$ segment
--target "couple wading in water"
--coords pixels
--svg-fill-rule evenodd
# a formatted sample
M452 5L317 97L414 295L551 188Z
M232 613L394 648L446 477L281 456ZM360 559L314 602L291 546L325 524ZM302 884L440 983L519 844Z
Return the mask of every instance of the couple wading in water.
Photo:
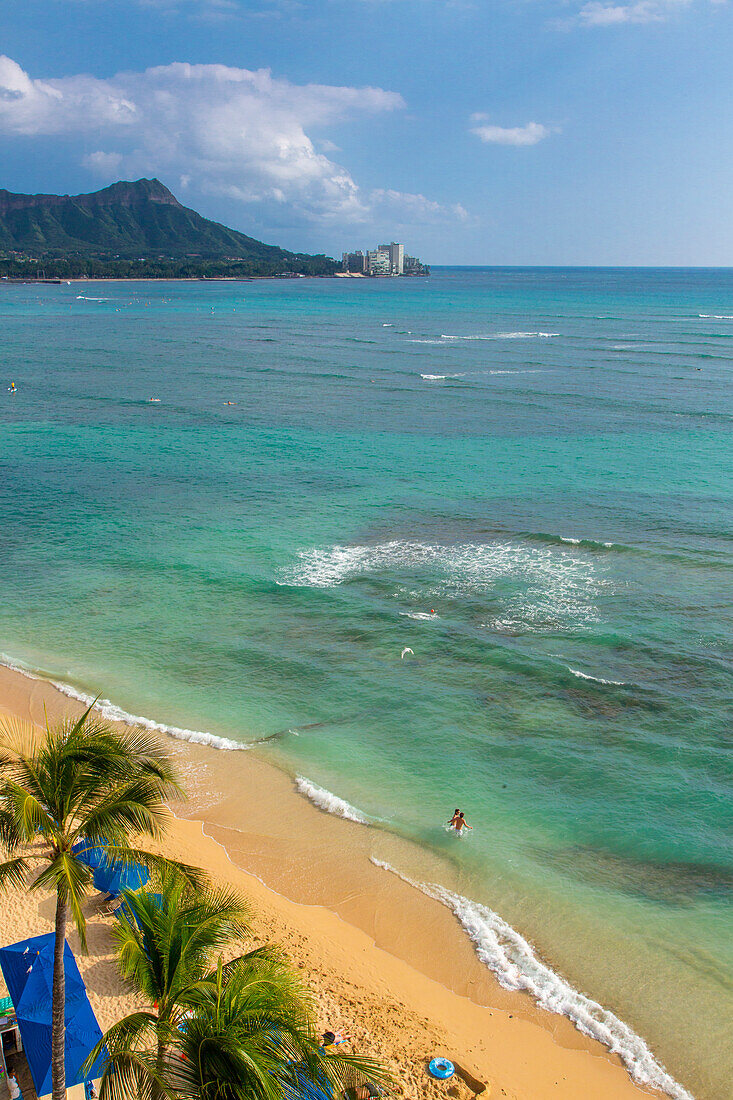
M466 822L463 812L456 808L452 817L448 824L448 826L456 831L458 835L462 835L464 828L469 830L473 827Z

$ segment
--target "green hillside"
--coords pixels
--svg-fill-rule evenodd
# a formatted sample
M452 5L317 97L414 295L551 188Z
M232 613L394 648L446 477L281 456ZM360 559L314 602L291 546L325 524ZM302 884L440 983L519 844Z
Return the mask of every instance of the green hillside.
M142 264L154 273L229 274L277 274L288 272L311 274L333 274L337 264L327 257L293 253L259 241L203 217L191 209L184 207L160 181L143 179L135 182L119 182L91 194L72 196L17 194L0 189L0 268L3 274L22 274L31 260L41 261L46 275L95 274L138 274Z

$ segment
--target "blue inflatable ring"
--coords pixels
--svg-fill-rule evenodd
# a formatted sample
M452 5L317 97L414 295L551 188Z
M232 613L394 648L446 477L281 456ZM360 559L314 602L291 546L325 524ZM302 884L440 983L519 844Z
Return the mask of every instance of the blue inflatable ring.
M440 1057L436 1057L431 1060L428 1068L432 1076L438 1079L446 1079L452 1077L455 1071L453 1063L448 1059Z

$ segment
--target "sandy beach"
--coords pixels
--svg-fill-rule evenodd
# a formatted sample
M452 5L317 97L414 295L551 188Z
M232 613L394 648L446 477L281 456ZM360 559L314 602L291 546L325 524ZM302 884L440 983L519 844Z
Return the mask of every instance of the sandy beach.
M565 1100L622 1100L626 1097L659 1095L634 1084L621 1062L598 1043L582 1036L566 1018L539 1010L528 995L505 991L478 959L451 912L369 862L367 829L327 816L294 793L292 780L250 753L222 753L205 747L172 742L171 747L191 793L190 803L174 807L163 849L170 855L194 863L240 890L252 905L254 941L273 940L284 945L312 989L317 1004L319 1027L345 1028L354 1038L354 1050L382 1058L395 1074L398 1093L409 1098L473 1095L461 1081L435 1082L426 1073L426 1062L436 1054L448 1055L487 1086L484 1096L531 1100L555 1097ZM88 904L90 954L82 956L75 933L69 937L101 1026L107 1027L135 1003L118 976L109 933L112 918L101 915L93 897ZM48 683L2 667L0 671L0 714L42 722L45 708L51 720L64 713L78 713L81 706ZM0 935L4 944L52 929L53 899L20 891L2 897Z

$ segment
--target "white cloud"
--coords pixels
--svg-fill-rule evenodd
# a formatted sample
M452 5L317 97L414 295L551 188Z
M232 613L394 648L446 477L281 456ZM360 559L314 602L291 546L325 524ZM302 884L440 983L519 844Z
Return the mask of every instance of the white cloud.
M106 80L82 75L40 80L31 78L14 60L0 56L0 135L63 135L95 142L96 150L86 154L82 163L104 180L155 174L169 180L185 179L197 192L228 197L243 203L260 204L262 217L286 207L290 221L369 221L376 208L388 202L407 218L460 218L457 207L442 207L423 197L391 191L364 192L346 169L325 155L337 149L321 129L363 115L377 115L402 109L405 105L399 93L375 87L344 87L314 84L298 85L273 77L271 71L176 63L139 72L122 72Z
M385 189L375 189L370 193L369 200L373 212L390 218L398 224L430 224L450 220L464 222L469 221L471 217L469 213L460 203L445 205L429 199L421 194L414 194Z
M669 18L677 11L691 6L693 0L634 0L630 3L616 3L605 0L588 0L579 10L577 18L580 23L587 26L617 26L623 24L645 24L664 21ZM724 4L727 0L710 0L714 5Z
M649 23L663 20L667 16L670 5L666 3L659 3L654 0L639 0L633 4L623 5L605 3L600 0L590 0L580 9L578 17L581 23L590 26L610 26L625 23Z
M536 122L530 122L520 127L503 127L488 123L488 115L476 113L471 117L471 121L477 124L472 127L470 132L476 136L483 142L514 146L533 146L551 134L554 129Z
M97 151L87 155L83 159L84 165L96 173L104 177L116 177L119 173L122 160L122 154L118 153Z

